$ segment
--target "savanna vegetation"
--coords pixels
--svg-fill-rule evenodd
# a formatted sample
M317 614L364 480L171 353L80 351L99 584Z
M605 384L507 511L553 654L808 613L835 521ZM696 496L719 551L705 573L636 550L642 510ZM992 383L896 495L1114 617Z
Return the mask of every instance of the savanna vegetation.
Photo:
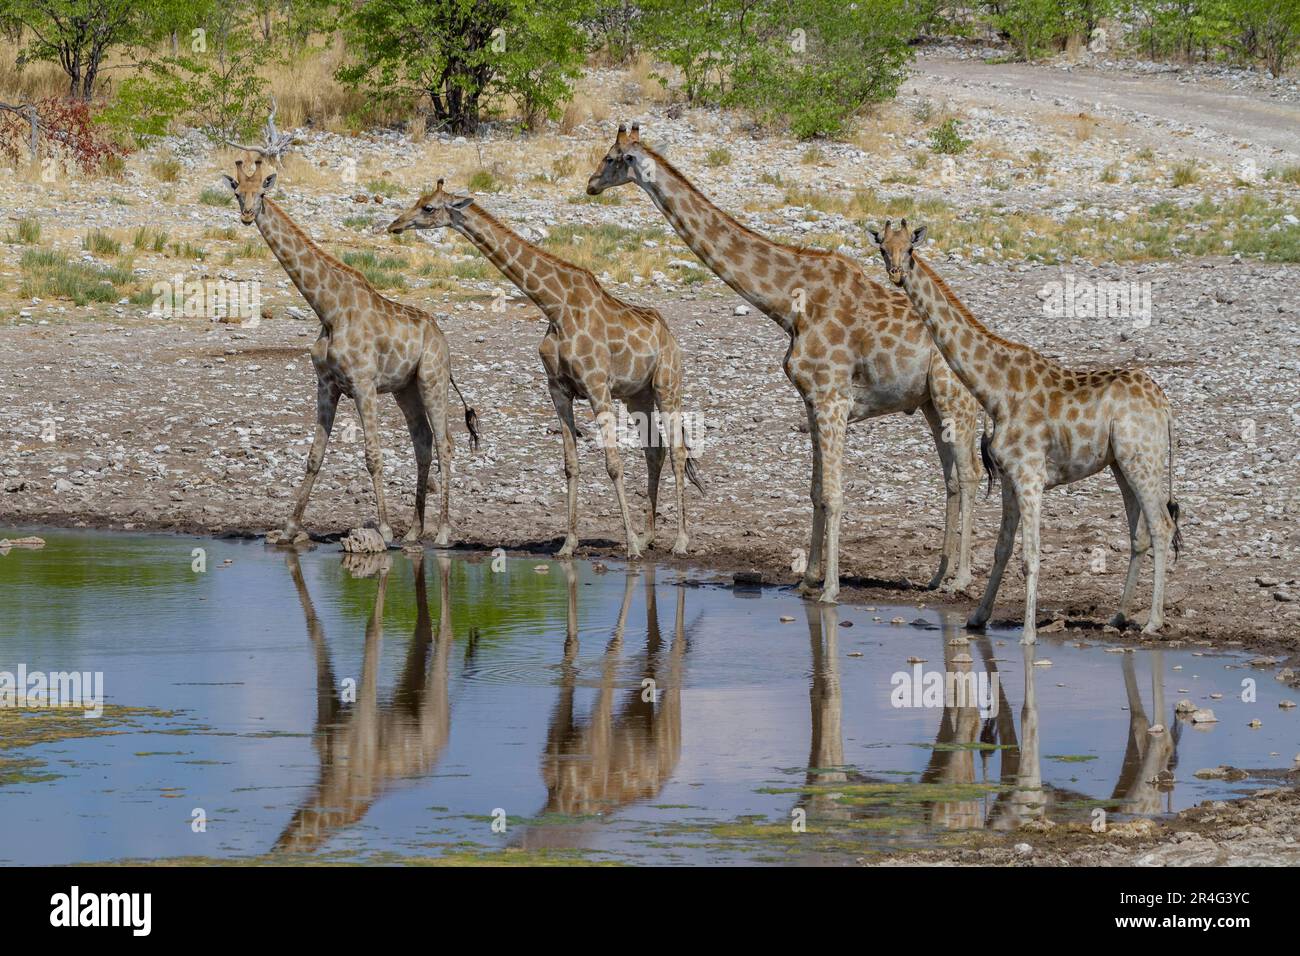
M112 170L122 154L182 126L196 127L217 142L252 135L271 95L279 105L281 125L354 130L383 126L471 135L484 123L511 123L534 129L549 121L564 123L577 78L591 65L636 65L646 84L690 106L719 105L746 111L755 123L806 138L841 135L854 117L896 94L918 40L939 35L1004 41L1010 57L1030 59L1084 43L1104 24L1113 45L1150 57L1234 63L1282 74L1295 68L1300 41L1300 0L856 0L429 0L0 0L0 151L11 161L63 151L84 167Z

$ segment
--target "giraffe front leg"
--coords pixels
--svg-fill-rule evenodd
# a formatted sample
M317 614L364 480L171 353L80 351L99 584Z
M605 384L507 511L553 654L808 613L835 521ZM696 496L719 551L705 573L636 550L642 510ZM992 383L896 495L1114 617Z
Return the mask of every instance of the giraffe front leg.
M1025 580L1025 609L1021 644L1032 644L1036 642L1037 596L1040 560L1040 530L1043 483L1035 477L1018 483L1017 493L1021 512L1022 556Z
M813 509L811 536L804 572L798 588L799 594L810 595L820 591L823 578L823 548L825 540L825 511L822 499L822 454L818 434L816 410L810 400L805 402L809 426L812 456L812 470L810 492Z
M301 521L317 476L323 462L328 441L334 424L340 392L318 377L317 388L317 424L312 445L307 458L305 475L299 489L291 515L282 530L282 540L287 544L302 531Z
M373 382L354 384L354 396L363 431L366 467L370 475L376 500L379 532L385 543L391 543L393 535L388 521L382 474L382 452L379 433L377 393Z
M956 457L952 441L952 418L942 418L940 412L932 400L923 410L931 430L940 459L945 489L945 515L943 539L939 564L927 587L930 591L937 589L947 580L958 549L957 531L960 518L960 487L956 472Z
M641 558L640 542L633 528L623 480L623 466L618 449L618 434L614 405L607 386L591 393L591 400L605 456L608 474L614 485L624 528L628 560Z
M567 528L565 541L555 555L561 558L571 557L579 542L577 531L577 494L579 470L576 442L577 429L573 409L573 396L552 379L548 387L560 421L563 441L564 467L567 485Z
M820 601L827 604L837 603L840 586L839 554L841 521L843 508L842 457L850 402L837 396L819 405L818 411L818 438L821 449L822 465L822 501L825 514L826 538L825 578Z
M1002 497L1002 510L1001 523L995 548L993 564L981 603L968 619L967 628L980 629L984 627L991 615L1006 565L1013 550L1015 534L1020 522L1019 505L1010 480L1004 476L1001 483Z

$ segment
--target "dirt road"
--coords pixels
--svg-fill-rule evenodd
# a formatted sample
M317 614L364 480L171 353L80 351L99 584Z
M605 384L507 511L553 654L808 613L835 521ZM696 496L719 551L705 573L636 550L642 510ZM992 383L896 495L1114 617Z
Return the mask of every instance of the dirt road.
M1070 71L1027 64L988 64L978 60L919 57L915 64L914 87L952 98L979 100L990 106L1013 100L1016 112L1061 111L1054 99L1070 99L1082 110L1099 111L1127 119L1131 134L1154 145L1167 146L1172 131L1158 127L1169 124L1207 130L1216 135L1191 135L1184 138L1187 151L1221 160L1237 157L1246 145L1266 148L1278 163L1286 156L1300 158L1300 104L1262 98L1257 92L1235 91L1222 84L1204 81L1185 83L1161 76L1120 75L1082 67Z

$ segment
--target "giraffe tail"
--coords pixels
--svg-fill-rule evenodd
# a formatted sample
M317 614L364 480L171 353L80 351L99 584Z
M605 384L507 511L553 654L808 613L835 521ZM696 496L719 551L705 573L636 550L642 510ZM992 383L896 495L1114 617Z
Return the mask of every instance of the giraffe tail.
M681 440L687 451L685 470L686 477L696 488L701 494L705 494L705 489L696 466L694 457L691 453L691 444L689 438L689 431L684 422L674 425L680 429Z
M993 486L994 480L1000 476L1000 469L991 455L990 449L991 441L987 428L980 436L980 454L987 478L986 497L990 494Z
M461 391L451 375L449 377L451 384L461 401L464 408L465 422L470 435L471 446L475 451L479 448L479 435L477 427L477 415L475 410L467 404Z
M1176 562L1180 554L1182 543L1182 537L1180 525L1180 507L1173 497L1172 488L1174 439L1172 413L1167 413L1168 455L1168 488L1167 509L1174 524L1174 530L1171 542Z

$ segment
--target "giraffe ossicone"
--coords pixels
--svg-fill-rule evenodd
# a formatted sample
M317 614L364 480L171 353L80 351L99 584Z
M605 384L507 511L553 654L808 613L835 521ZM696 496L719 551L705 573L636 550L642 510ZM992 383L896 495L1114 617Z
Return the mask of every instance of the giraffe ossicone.
M1042 495L1047 489L1081 480L1110 467L1123 495L1130 536L1130 564L1119 607L1112 624L1125 626L1143 554L1153 551L1154 571L1152 607L1144 632L1155 633L1163 627L1166 568L1169 549L1180 550L1179 507L1172 495L1173 415L1167 397L1151 377L1136 367L1087 372L1068 369L1025 345L1001 338L978 321L915 249L926 237L925 227L910 231L904 218L896 229L887 220L882 231L871 231L891 281L904 288L945 360L983 407L993 423L986 451L989 461L1001 478L1003 511L992 571L981 603L968 623L981 628L990 617L1018 526L1021 530L1026 596L1022 641L1035 642Z

